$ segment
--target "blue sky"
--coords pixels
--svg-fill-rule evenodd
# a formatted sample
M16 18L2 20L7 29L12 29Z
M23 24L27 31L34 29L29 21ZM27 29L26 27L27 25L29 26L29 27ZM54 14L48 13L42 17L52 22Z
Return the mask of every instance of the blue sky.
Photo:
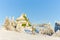
M6 16L10 17L15 16L15 19L21 15L22 13L26 13L26 14L29 19L31 23L37 24L46 23L50 22L53 27L54 27L55 20L56 21L60 21L60 0L0 0L0 25L3 23Z

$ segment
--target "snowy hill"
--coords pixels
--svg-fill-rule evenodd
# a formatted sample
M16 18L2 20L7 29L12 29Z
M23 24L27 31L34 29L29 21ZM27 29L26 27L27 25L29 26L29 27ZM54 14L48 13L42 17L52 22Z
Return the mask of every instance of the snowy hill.
M38 34L36 35L28 34L24 32L19 33L19 32L12 31L0 30L0 40L59 40L60 38L58 37L49 36L45 35Z

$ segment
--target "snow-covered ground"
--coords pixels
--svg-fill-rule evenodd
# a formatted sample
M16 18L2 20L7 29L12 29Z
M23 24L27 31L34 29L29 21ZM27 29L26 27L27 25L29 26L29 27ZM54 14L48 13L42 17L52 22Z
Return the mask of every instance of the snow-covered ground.
M60 40L60 38L58 37L52 36L42 35L40 34L34 35L23 32L19 33L19 32L12 31L0 30L0 40Z
M53 36L60 37L60 30L59 30L52 35Z

